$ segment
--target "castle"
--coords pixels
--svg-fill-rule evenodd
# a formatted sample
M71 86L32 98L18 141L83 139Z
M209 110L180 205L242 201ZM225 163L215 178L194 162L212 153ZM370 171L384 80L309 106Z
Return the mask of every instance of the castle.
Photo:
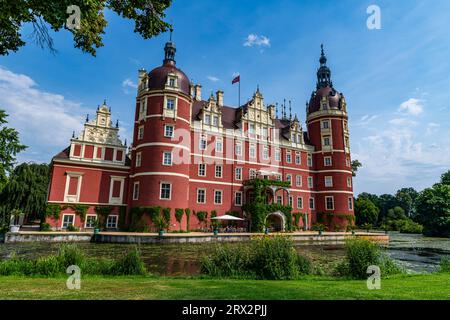
M174 210L189 208L191 212L216 211L219 216L231 212L246 218L243 206L253 200L252 186L245 182L264 178L270 181L288 181L290 185L282 187L275 183L267 188L265 203L275 203L292 206L292 211L305 215L298 226L308 230L315 222L322 222L324 214L331 230L341 221L345 226L353 216L353 195L347 108L344 96L334 89L323 46L317 73L317 86L306 106L306 131L298 119L286 110L286 102L281 107L281 117L278 116L278 106L265 104L263 95L258 88L249 101L237 108L225 105L222 90L210 95L206 100L202 99L201 85L192 84L186 74L175 65L176 46L170 40L165 46L165 58L162 65L149 72L142 69L139 73L132 144L128 147L119 137L119 123L113 124L110 108L105 103L98 107L95 119L87 118L80 136L73 136L68 147L52 159L48 202L56 213L48 215L47 222L55 229L65 229L71 225L81 229L94 228L97 215L104 215L106 229L117 229L130 223L132 208L155 206L171 209L170 229L187 228L186 216L179 222L175 219ZM278 230L284 230L286 223L286 216L280 211L269 214L267 218L272 220ZM190 215L189 229L198 229L200 222L195 215Z

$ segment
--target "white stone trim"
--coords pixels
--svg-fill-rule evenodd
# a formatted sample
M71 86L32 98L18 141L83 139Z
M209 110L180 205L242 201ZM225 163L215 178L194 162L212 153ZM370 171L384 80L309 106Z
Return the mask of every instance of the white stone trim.
M189 179L189 176L183 174L171 172L144 172L140 173L137 173L133 175L130 175L131 178L142 176L155 176L153 175L162 176L177 176Z
M82 177L85 174L81 172L72 172L66 171L66 178L64 196L64 201L68 203L78 203L80 198L81 189ZM68 194L69 190L70 180L71 177L76 177L78 178L77 185L77 191L76 195L70 195Z
M118 172L129 173L125 171L131 167L127 166L120 166L106 163L102 162L103 163L86 162L86 167L72 166L68 166L72 168L94 170L103 171L107 170L109 172ZM83 161L78 160L66 160L54 159L53 162L56 163L74 164L75 161L77 164ZM124 171L115 171L107 169L103 170L99 169L90 168L90 166L103 167L109 167L119 169L124 169ZM54 166L64 167L68 167L65 164L65 166L54 164Z
M125 178L127 177L117 176L110 176L111 180L110 181L109 202L109 204L113 205L118 204L123 204L123 194L125 182ZM118 198L113 197L113 189L115 180L120 182L120 194Z
M72 226L75 226L76 214L74 213L63 213L61 219L61 229L65 228L63 227L64 223L64 217L67 216L72 216L73 218Z
M179 148L187 150L187 151L191 151L190 148L187 147L182 145L169 143L151 142L153 143L146 143L140 144L133 148L133 150L136 150L144 147L153 146L163 146L175 148Z

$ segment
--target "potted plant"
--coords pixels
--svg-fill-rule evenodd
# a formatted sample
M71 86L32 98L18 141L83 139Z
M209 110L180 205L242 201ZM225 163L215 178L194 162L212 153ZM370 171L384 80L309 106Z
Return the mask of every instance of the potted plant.
M94 234L98 234L100 232L101 226L100 219L98 218L96 218L94 224Z
M154 219L154 223L158 230L158 234L161 238L164 234L164 228L165 230L168 226L168 225L165 219L160 215L159 215Z
M16 233L19 232L20 227L19 222L20 217L22 214L22 213L19 209L15 209L11 211L11 217L12 222L10 226L10 232Z
M327 227L323 224L317 223L319 224L315 224L312 228L313 231L318 231L319 236L323 236L321 235L324 233L322 232L327 230Z

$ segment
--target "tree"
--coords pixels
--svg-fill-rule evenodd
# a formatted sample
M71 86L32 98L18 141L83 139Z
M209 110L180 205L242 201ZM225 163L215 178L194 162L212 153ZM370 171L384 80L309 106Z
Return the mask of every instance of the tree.
M441 175L441 183L446 185L450 185L450 170L446 172Z
M401 220L406 218L405 211L402 207L398 206L395 207L390 209L389 209L387 214L386 219L391 220Z
M450 237L450 186L443 183L438 183L431 188L427 188L420 193L416 200L416 218L424 227L424 234L430 236L437 236Z
M14 209L19 209L30 219L39 218L43 220L46 208L47 194L49 179L49 166L45 164L22 163L14 169L10 176L8 183L0 195L1 211L3 214L3 221L8 222L9 213Z
M415 189L410 187L411 188L403 188L397 191L396 195L395 196L400 206L404 209L405 213L409 216L411 216L413 212L412 211L414 207L414 203L418 195L418 193Z
M366 224L370 224L372 225L376 223L378 218L379 210L373 203L373 202L368 199L358 197L358 198L355 202L355 212L356 224L360 226Z
M19 134L15 129L6 127L7 122L6 118L8 116L5 111L0 109L0 193L7 182L7 176L12 170L16 160L16 155L21 151L25 150L27 147L21 144L20 145Z
M107 23L104 11L108 9L127 19L134 20L135 24L134 32L139 33L145 40L168 30L171 25L164 21L165 11L171 4L172 0L41 0L16 0L12 1L1 1L0 30L0 55L7 55L11 52L15 52L26 44L21 33L21 29L24 24L29 23L34 27L32 37L39 46L48 47L51 51L55 51L52 38L49 33L49 28L56 32L64 28L72 33L75 47L94 56L96 55L96 48L103 47L102 36ZM72 6L77 6L79 10L79 20L77 20L77 10Z
M370 200L375 206L379 207L379 204L380 200L377 194L372 194L365 192L363 192L358 195L358 198L362 198Z
M399 202L396 197L390 194L384 194L379 196L379 200L378 207L380 209L379 220L380 221L384 220L388 213L388 210L397 206L399 206Z
M355 177L356 175L356 173L361 166L362 168L362 163L360 162L356 159L351 162L352 172L352 176Z

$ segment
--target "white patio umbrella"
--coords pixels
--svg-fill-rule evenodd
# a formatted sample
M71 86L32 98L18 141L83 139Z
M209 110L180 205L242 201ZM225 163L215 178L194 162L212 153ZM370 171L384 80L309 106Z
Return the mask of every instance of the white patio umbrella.
M240 221L244 221L244 219L237 217L229 215L221 215L223 216L218 216L210 219L213 220L227 220Z

